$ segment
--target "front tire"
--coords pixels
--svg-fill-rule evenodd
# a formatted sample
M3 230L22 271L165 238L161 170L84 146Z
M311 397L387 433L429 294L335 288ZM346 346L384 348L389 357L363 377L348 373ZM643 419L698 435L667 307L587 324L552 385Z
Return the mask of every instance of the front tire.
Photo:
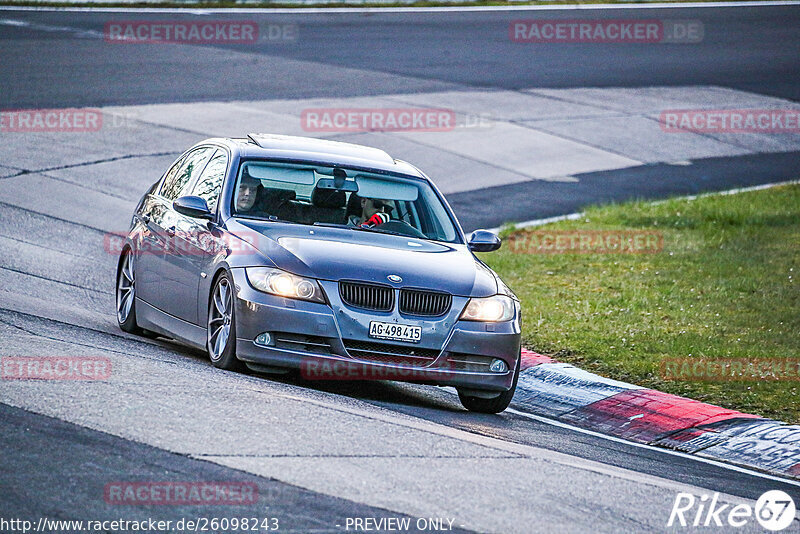
M236 335L233 287L226 272L222 272L218 277L213 288L209 305L207 332L207 352L213 365L218 368L232 371L242 369L242 364L235 356Z
M118 324L121 330L128 333L139 335L143 334L143 330L138 325L136 320L135 299L135 280L134 257L132 250L128 248L123 251L120 261L117 276L116 304Z
M496 397L490 398L484 398L465 395L459 389L458 393L462 406L471 412L494 414L504 411L510 404L513 398L516 388L520 371L521 363L521 357L518 357L516 368L511 388Z

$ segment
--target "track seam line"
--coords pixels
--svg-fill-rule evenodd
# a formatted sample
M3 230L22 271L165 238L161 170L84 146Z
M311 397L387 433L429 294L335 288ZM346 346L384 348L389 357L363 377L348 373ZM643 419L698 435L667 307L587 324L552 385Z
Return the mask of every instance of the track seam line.
M0 206L6 206L28 212L39 216L66 223L83 228L97 232L105 236L108 232L102 229L94 227L81 223L61 218L56 216L26 208L21 206L0 201Z
M24 169L18 174L11 177L5 177L5 179L28 174L41 174L53 171L70 169L79 167L90 166L129 159L164 156L180 154L180 152L171 151L165 152L138 154L130 154L106 158L90 161L51 167L40 169Z
M131 353L81 342L73 340L65 340L32 331L15 324L11 323L4 319L0 319L0 323L4 324L10 327L15 328L31 336L46 339L55 342L70 345L77 345L83 347L95 349L105 352L109 352L126 356L132 356L150 361L155 361L163 363L177 364L177 362L173 362L169 360L165 360L143 356L139 354L131 354Z
M93 261L96 259L88 256L80 256L66 251L53 248L33 242L5 235L0 234L0 239L6 239L17 243L47 250L47 251L65 255L75 259L86 261Z
M0 269L19 274L32 277L51 282L65 285L88 291L94 292L107 295L114 295L114 293L97 289L86 287L73 283L54 279L20 270L13 268L0 265Z
M76 187L98 194L127 202L134 202L136 199L125 197L119 194L87 186L79 182L73 181L66 178L51 175L44 172L37 172L31 174L41 176L45 178Z
M110 336L119 339L148 345L163 348L169 348L163 345L144 339L133 337L128 337L124 335L109 332L83 325L79 325L51 318L34 315L29 313L8 308L0 308L0 313L4 313L17 314L35 320L55 323L72 328L90 331L95 333ZM12 326L17 326L9 323L6 323ZM62 341L55 338L53 339L57 341ZM128 352L123 354L130 355ZM31 335L39 335L34 333Z

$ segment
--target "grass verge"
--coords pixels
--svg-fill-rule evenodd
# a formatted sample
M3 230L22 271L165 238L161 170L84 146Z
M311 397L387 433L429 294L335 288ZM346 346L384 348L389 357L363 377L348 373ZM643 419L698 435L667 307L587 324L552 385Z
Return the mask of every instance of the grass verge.
M735 409L794 423L800 422L799 378L777 380L769 378L741 381L703 381L696 378L669 380L661 366L665 358L688 358L690 363L703 359L800 359L800 185L788 185L760 191L703 197L694 200L676 199L660 203L635 202L589 208L581 220L560 222L531 230L505 230L507 242L500 251L481 256L512 287L523 303L523 343L531 349L609 377ZM663 250L653 253L522 253L519 243L542 244L543 232L565 231L657 232L663 239Z

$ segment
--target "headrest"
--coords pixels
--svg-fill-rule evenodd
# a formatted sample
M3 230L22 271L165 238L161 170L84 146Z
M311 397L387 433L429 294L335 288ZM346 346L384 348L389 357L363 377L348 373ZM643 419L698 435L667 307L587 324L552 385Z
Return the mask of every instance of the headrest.
M351 194L347 202L346 216L355 215L360 217L362 213L361 201L361 197L358 196L357 193L351 193Z
M346 199L346 192L341 190L336 190L315 188L312 193L311 198L312 204L316 207L332 209L340 209L345 207Z
M257 196L259 202L266 208L270 208L278 206L286 202L291 201L296 199L296 193L294 190L290 190L274 188L266 188L262 186L259 189Z

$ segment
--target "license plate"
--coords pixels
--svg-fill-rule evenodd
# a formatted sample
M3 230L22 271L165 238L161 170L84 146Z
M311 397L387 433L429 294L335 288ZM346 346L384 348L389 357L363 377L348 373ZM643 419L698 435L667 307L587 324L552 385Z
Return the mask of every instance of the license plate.
M387 323L375 321L370 321L369 336L374 338L417 343L421 340L421 327L417 326L406 325L395 323Z

